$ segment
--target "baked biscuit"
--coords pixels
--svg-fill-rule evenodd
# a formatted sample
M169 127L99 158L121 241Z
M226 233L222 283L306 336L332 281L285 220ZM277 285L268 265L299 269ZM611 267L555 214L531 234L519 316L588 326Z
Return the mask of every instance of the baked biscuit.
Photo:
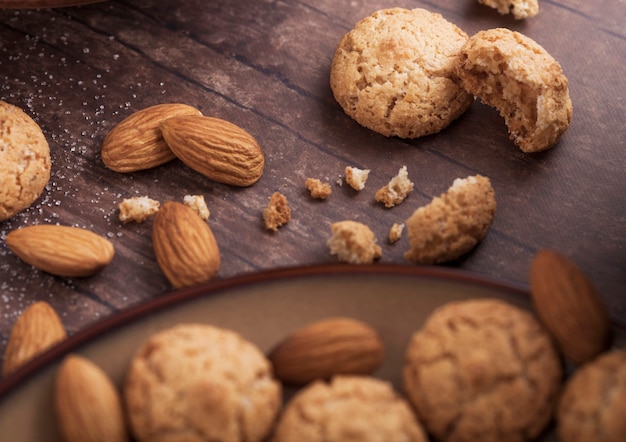
M398 8L380 10L358 22L352 30L345 35L338 45L332 61L330 77L330 85L335 98L347 114L360 124L385 136L397 136L403 138L416 138L441 131L464 112L472 102L472 97L464 90L457 73L459 60L458 53L468 37L463 31L440 15L420 8L410 10Z
M594 360L579 368L567 382L559 404L557 416L557 432L561 441L574 442L620 442L626 440L626 348L605 353Z
M134 437L140 441L260 441L267 437L272 429L281 405L281 386L272 376L271 364L257 347L233 331L203 324L181 324L152 335L138 350L131 361L124 387L124 396L130 424Z
M375 235L367 225L359 222L348 220L344 220L332 224L331 229L331 237L326 241L332 255L336 255L340 261L355 264L367 264L372 263L382 256L382 249L376 242Z
M409 238L410 248L404 255L408 260L421 264L436 264L446 262L458 258L468 252L478 244L486 235L495 215L496 205L495 194L489 179L480 175L456 179L446 193L434 198L428 205L418 208L405 222Z
M458 73L466 90L488 105L496 108L504 119L511 139L523 152L538 152L549 148L556 144L570 125L573 110L568 88L568 80L564 74L560 65L542 46L523 34L503 28L497 28L479 32L471 37L461 50L461 61Z
M534 440L552 418L562 380L562 367L556 350L548 334L531 314L503 301L491 299L449 302L432 312L422 327L412 337L407 348L403 374L404 386L407 394L425 428L439 440L459 442L520 441Z
M8 219L32 205L42 193L50 178L51 164L49 145L39 125L29 116L19 108L6 102L0 101L0 221Z
M408 403L395 392L388 382L365 376L336 376L330 382L316 381L304 389L288 403L278 423L273 442L299 442L390 441L427 442L425 433L416 419Z
M497 10L501 15L512 14L515 19L523 19L532 17L538 14L539 10L538 0L478 0L478 2L482 4Z

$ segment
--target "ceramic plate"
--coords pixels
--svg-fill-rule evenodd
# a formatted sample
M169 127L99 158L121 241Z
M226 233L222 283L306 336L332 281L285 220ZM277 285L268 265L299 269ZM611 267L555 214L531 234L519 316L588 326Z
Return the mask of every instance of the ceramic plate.
M384 341L387 357L375 376L389 380L401 391L400 369L405 347L411 335L435 308L447 302L472 298L498 298L527 309L531 308L526 288L485 279L445 268L383 265L352 266L348 265L326 265L302 268L291 268L247 275L175 292L106 319L73 336L0 383L0 433L4 441L58 441L52 404L54 377L62 357L69 352L84 355L105 370L117 384L121 386L126 369L134 351L153 333L179 323L207 323L236 330L266 352L291 331L314 320L339 315L361 319L378 329Z

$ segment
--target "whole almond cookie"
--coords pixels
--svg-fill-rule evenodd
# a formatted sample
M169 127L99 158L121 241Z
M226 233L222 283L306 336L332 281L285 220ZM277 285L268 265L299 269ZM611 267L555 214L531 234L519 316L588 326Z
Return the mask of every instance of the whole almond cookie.
M281 386L273 377L271 364L257 346L233 331L205 324L178 324L154 334L138 349L131 362L124 385L124 397L132 433L138 441L172 442L177 441L232 441L251 442L265 440L272 429L281 405Z
M10 218L32 205L42 193L50 178L51 164L49 145L39 125L29 116L19 108L6 102L0 101L0 221Z
M446 303L434 311L419 330L411 338L407 348L403 372L404 388L425 428L439 441L470 442L530 441L537 437L552 418L562 381L562 368L556 349L547 332L531 313L498 299L476 299Z
M520 33L503 28L497 28L478 32L470 38L461 50L461 61L458 73L466 90L488 105L496 108L505 120L511 140L524 152L538 152L549 148L556 144L570 125L573 109L568 87L568 80L559 64L545 49L532 39Z
M468 37L461 29L438 14L419 8L413 9L391 8L377 11L357 23L354 28L342 38L333 57L330 75L330 85L335 98L347 114L364 126L386 136L397 136L403 138L416 138L441 131L470 107L473 99L464 89L457 74L460 50Z
M560 440L571 442L593 441L598 442L617 442L626 440L626 349L609 351L601 355L596 359L579 368L567 382L560 400L557 415L557 429Z

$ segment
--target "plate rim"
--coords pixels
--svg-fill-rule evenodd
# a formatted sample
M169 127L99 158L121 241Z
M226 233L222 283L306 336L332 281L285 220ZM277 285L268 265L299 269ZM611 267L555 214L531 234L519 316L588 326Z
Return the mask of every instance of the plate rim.
M14 390L41 371L74 350L117 328L131 324L145 316L162 311L170 307L188 302L204 296L215 296L223 292L256 284L302 278L340 275L344 276L364 274L422 278L427 278L481 286L487 288L509 292L514 296L529 297L529 289L527 284L499 279L457 268L449 267L384 263L363 264L329 263L289 266L245 273L222 279L217 279L189 287L169 290L148 300L118 311L94 322L29 361L5 378L0 379L0 402Z

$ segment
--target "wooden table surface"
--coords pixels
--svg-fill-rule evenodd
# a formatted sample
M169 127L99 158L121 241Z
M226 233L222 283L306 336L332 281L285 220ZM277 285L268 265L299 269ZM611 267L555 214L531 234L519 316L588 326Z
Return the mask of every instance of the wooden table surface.
M280 267L335 262L325 244L333 222L349 218L368 224L376 234L384 251L380 262L411 265L404 259L408 238L390 246L385 239L391 223L404 221L413 211L448 189L455 178L481 173L491 179L498 205L493 225L484 241L471 254L446 265L491 278L527 284L530 263L538 249L554 248L577 263L594 282L616 320L626 319L626 163L624 154L626 95L623 71L626 67L626 8L622 0L607 0L601 5L581 0L540 0L540 15L524 21L515 21L471 0L346 2L331 0L240 1L218 0L120 0L70 8L0 11L0 99L21 107L40 124L50 144L53 162L52 179L39 200L31 208L0 225L0 351L4 349L12 324L25 307L37 300L47 300L59 313L70 334L99 319L173 290L156 264L151 243L151 223L121 225L116 207L126 197L147 195L162 202L181 199L187 194L204 194L211 211L210 224L221 248L222 264L219 279ZM517 30L536 40L560 62L569 81L574 108L573 122L557 147L540 154L524 154L509 141L505 125L496 111L476 101L469 111L441 133L412 141L384 137L358 125L334 101L329 86L329 66L338 41L357 21L376 10L390 6L421 7L439 13L469 33L500 26ZM152 170L123 175L104 168L99 147L108 131L123 118L150 105L170 102L187 103L210 115L234 122L253 134L264 149L267 164L261 180L247 189L210 182L177 160ZM5 245L4 238L12 229L42 222L85 227L110 239L117 250L113 262L94 277L67 279L47 275L21 262ZM389 210L374 201L373 193L406 165L416 189L403 204ZM261 215L269 196L277 190L288 196L294 219L274 234L263 229ZM362 193L337 184L347 164L373 170ZM327 201L311 200L303 186L309 176L331 183L334 191Z

